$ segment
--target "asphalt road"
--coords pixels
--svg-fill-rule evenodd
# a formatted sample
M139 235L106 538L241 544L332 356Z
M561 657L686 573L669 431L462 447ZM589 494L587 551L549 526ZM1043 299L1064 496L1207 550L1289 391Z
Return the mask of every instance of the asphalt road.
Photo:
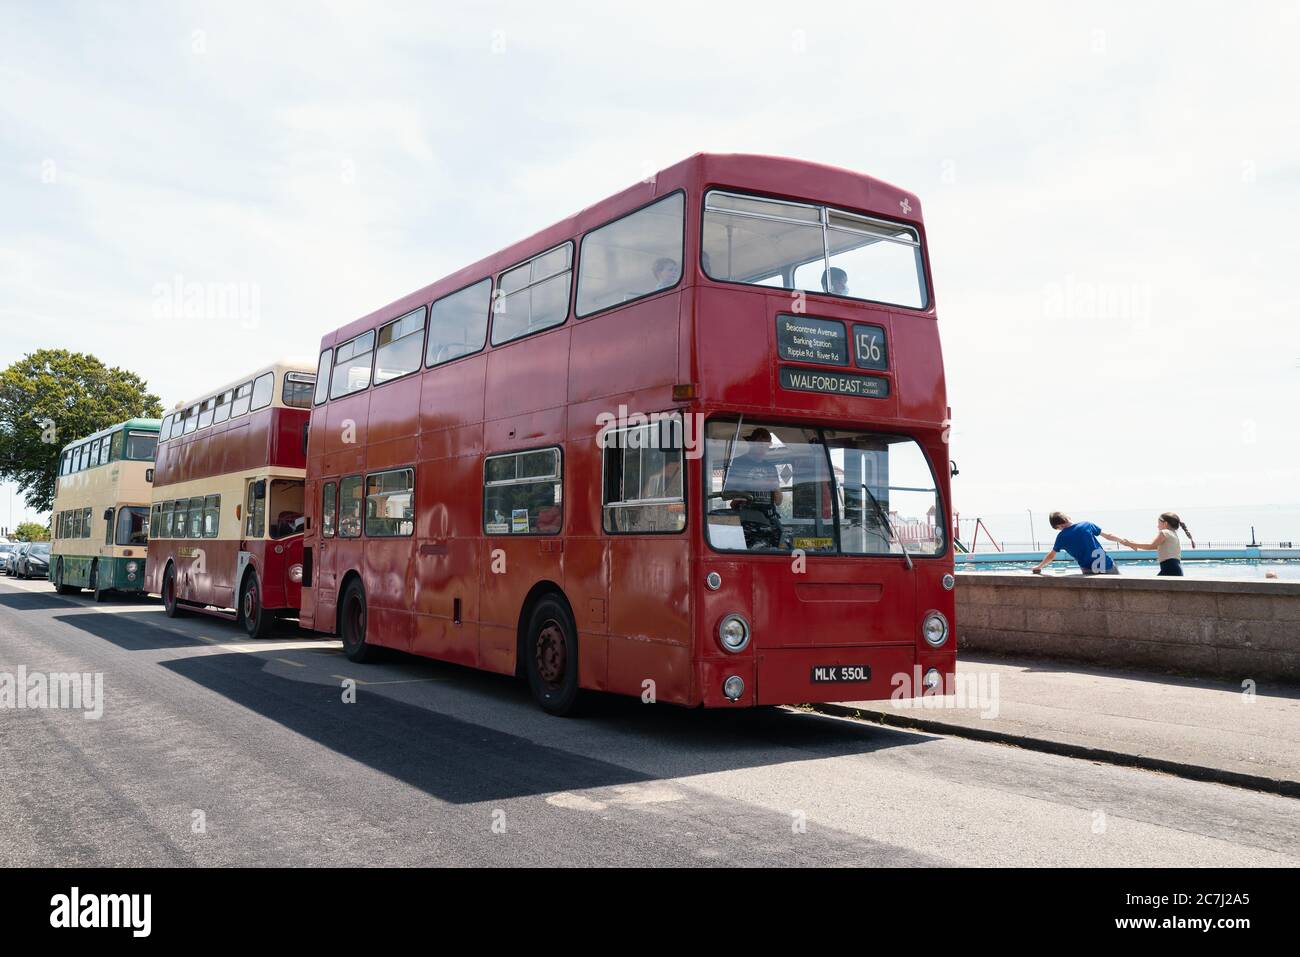
M269 640L250 642L230 623L201 616L169 621L158 604L58 597L46 581L0 583L0 672L102 672L105 710L98 721L71 710L0 709L0 865L125 865L1123 865L1295 866L1300 863L1300 805L1293 799L984 743L905 731L788 709L735 712L692 711L622 699L596 698L584 719L551 718L534 707L522 682L412 657L364 667L347 662L336 643L286 627ZM343 678L357 678L355 703L343 702Z

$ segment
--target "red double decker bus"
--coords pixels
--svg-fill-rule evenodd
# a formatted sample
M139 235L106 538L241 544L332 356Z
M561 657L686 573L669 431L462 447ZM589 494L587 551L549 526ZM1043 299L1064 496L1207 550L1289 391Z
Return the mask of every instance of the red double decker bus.
M571 710L581 688L689 705L736 706L888 697L900 680L937 690L956 669L944 373L919 199L913 194L851 171L773 157L701 154L323 337L308 446L302 624L339 635L354 662L382 646L527 678L540 705L555 714Z
M277 617L296 615L300 598L306 434L315 379L310 365L281 361L180 405L162 420L153 478L149 533L150 561L147 567L147 591L161 595L166 612L171 618L195 609L238 620L252 637L268 636Z

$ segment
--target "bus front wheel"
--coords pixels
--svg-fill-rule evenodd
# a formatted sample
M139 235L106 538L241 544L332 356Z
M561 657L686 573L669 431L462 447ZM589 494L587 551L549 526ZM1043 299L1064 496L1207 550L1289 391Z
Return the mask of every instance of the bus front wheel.
M378 649L366 641L367 615L367 605L364 589L359 580L352 580L345 589L339 607L339 631L345 655L353 662L364 663L374 661L378 656Z
M548 596L537 604L530 617L524 645L525 663L530 688L539 705L549 713L560 717L576 713L579 700L578 662L578 647L575 624L567 605L556 597Z
M241 591L239 609L240 621L250 638L259 639L268 637L273 629L274 617L263 607L256 573L246 574Z
M169 564L165 570L162 588L162 598L166 615L171 618L183 617L185 612L181 606L177 596L177 588L175 566Z
M106 599L108 589L100 588L99 577L98 561L92 563L88 587L93 596L93 600L97 602L102 602Z
M54 579L56 592L61 595L71 595L79 593L82 590L76 586L71 586L64 583L64 565L61 557L57 562Z

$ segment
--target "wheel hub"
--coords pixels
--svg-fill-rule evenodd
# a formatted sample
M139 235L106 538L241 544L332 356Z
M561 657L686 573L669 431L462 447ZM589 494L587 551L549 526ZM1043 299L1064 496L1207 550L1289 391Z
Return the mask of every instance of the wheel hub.
M541 630L536 641L535 658L538 674L544 682L551 686L556 686L562 683L567 665L567 651L563 633L556 622L550 620Z

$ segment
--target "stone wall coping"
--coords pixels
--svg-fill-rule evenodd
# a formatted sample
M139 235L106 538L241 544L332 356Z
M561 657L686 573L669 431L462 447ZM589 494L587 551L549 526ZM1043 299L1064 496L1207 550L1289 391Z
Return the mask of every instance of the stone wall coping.
M1122 575L1035 575L1031 574L956 572L957 585L987 585L1029 588L1078 588L1123 591L1162 591L1186 593L1250 595L1300 597L1300 581L1265 581L1218 579L1199 579L1188 577L1126 577Z

